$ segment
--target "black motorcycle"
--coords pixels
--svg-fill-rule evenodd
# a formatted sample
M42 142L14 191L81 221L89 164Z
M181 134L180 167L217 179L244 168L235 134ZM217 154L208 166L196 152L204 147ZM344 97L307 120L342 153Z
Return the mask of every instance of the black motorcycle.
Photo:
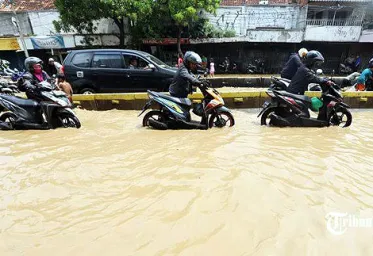
M148 126L159 130L176 129L198 129L205 130L214 126L220 128L227 126L228 127L234 126L235 122L234 118L230 110L225 105L224 101L219 92L210 86L209 82L205 81L205 83L198 86L203 94L203 98L202 103L197 104L193 107L191 100L187 98L180 98L172 97L168 95L151 91L148 91L149 99L139 116L140 116L153 105L156 107L152 110L147 112L143 119L143 126L146 127ZM201 121L195 121L191 120L190 110L193 108L193 113L201 117Z
M315 97L311 98L307 96L291 94L285 91L269 90L266 92L271 98L271 102L265 102L262 110L257 117L261 117L261 125L271 125L280 127L284 127L288 126L293 127L324 127L332 125L347 127L351 125L352 121L352 116L349 110L348 111L349 106L343 102L343 98L337 86L338 85L324 86L321 98ZM315 112L318 112L318 118L310 118L309 109Z
M264 74L265 72L264 68L265 66L265 65L263 61L259 59L255 59L254 62L254 64L250 63L247 65L246 69L246 73L249 74Z
M0 94L4 94L13 95L20 92L18 88L15 84L8 81L4 79L0 79Z
M20 97L7 95L0 95L0 130L29 129L54 129L60 127L70 127L81 128L81 123L71 108L72 106L65 93L61 91L55 91L49 82L41 82L36 87L35 93L37 96L38 100L25 99Z

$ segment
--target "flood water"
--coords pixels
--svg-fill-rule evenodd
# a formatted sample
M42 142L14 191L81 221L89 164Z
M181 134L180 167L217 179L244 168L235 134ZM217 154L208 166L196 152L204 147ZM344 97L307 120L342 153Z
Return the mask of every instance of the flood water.
M206 131L158 131L141 128L141 118L137 118L138 111L109 111L99 112L76 110L82 122L82 129L62 129L47 131L17 131L0 133L0 255L184 255L220 255L224 256L261 255L373 255L373 227L348 228L341 236L327 230L327 214L331 212L346 213L366 218L373 218L373 138L372 127L373 111L353 111L353 122L351 128L277 128L261 127L256 116L259 110L235 110L236 126L228 129L214 129Z

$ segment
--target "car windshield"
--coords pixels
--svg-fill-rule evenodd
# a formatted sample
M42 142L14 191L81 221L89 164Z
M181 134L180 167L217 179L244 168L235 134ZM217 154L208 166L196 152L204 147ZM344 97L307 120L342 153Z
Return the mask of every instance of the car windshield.
M146 58L149 59L154 62L161 67L166 68L167 68L171 67L157 58L151 55L146 55Z

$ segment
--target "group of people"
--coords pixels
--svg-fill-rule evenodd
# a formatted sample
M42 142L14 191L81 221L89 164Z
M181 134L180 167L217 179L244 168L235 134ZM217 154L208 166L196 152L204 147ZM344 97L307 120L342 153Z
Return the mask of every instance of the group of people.
M287 91L294 94L299 94L304 95L305 91L307 90L310 83L316 83L322 85L330 85L334 83L326 78L321 77L316 74L314 70L321 65L324 61L324 57L320 52L315 50L309 51L305 48L301 48L298 52L292 54L281 72L281 77L286 79L291 80ZM373 59L371 59L368 64L368 68L363 71L357 80L357 84L355 86L356 90L365 90L365 85L368 80L372 79L373 63Z
M25 91L28 98L38 100L38 94L34 92L36 89L36 85L41 82L46 81L50 83L52 79L44 69L43 71L43 61L36 57L28 57L25 61L25 67L27 71L23 76L18 85L21 91ZM53 67L55 70L57 75L56 84L57 89L65 92L70 102L72 102L72 98L73 92L71 85L67 82L63 73L62 66L61 64L57 62L52 58L50 58L48 63L49 67Z

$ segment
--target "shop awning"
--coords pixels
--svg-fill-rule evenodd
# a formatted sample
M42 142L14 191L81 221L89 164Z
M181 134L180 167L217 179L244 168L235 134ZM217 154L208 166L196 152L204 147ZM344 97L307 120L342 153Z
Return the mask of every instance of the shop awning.
M20 47L16 38L0 38L0 51L3 50L20 50Z

